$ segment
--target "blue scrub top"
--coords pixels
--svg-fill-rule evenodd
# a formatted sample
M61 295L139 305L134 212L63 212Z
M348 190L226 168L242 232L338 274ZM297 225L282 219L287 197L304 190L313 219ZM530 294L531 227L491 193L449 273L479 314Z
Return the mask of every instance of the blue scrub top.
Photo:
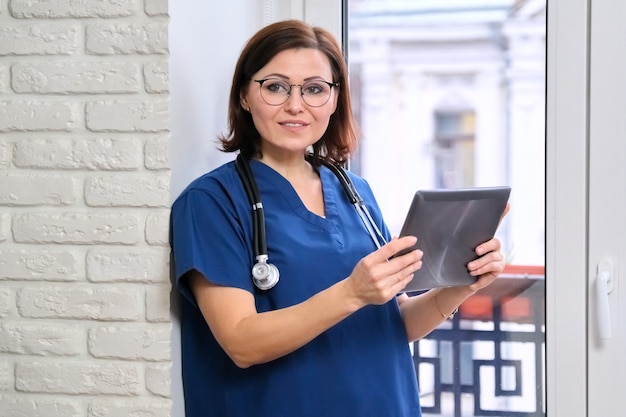
M232 161L193 181L173 204L171 218L171 237L177 285L181 295L182 372L187 417L342 417L349 416L396 417L421 416L415 371L398 305L395 299L381 306L368 306L356 312L299 349L277 360L243 369L237 367L216 342L187 286L184 274L194 268L212 283L244 289L254 294L257 311L261 312L283 308L299 303L347 277L361 258L375 250L376 246L334 174L326 167L319 167L325 202L325 217L320 217L307 209L289 182L277 172L260 161L251 160L251 169L256 180L264 207L269 261L280 269L280 281L272 290L260 291L252 284L251 271L253 264L251 207ZM369 185L363 179L348 173L386 239L390 236Z

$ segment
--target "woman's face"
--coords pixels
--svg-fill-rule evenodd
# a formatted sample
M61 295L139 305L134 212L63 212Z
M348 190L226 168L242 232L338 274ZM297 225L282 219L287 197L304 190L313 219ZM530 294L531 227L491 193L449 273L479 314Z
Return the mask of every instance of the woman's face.
M302 155L308 147L318 141L326 130L331 116L336 109L338 88L331 88L329 100L318 108L307 104L303 98L299 85L312 82L311 86L324 86L323 82L333 82L330 62L323 53L315 49L302 48L285 50L279 53L253 76L246 94L241 99L241 105L251 113L255 126L261 137L261 150L264 156L285 157ZM274 99L287 91L290 85L292 90L284 103L277 105L270 105L264 99L274 93ZM306 94L316 94L317 88L307 88ZM264 80L270 78L261 86L253 80ZM265 91L262 97L261 88ZM274 103L281 100L270 100Z

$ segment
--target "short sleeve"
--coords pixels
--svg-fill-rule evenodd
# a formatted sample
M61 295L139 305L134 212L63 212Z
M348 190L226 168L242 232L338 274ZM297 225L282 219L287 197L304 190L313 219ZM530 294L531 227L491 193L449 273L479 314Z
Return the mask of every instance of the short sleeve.
M201 273L206 279L215 284L240 288L253 292L252 283L250 278L251 264L251 247L238 212L228 195L220 190L191 189L184 192L173 204L171 214L171 242L176 283L180 292L191 302L197 304L186 283L185 274L194 269Z

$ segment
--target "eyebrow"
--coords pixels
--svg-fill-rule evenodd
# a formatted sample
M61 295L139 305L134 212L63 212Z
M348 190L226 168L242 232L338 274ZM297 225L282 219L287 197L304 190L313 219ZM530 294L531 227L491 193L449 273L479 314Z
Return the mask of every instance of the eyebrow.
M278 78L283 79L287 81L291 81L291 78L285 75L278 73L272 73L262 77L262 79L273 78ZM326 81L326 78L321 76L313 76L305 78L304 78L303 82L305 82L313 80L321 80Z

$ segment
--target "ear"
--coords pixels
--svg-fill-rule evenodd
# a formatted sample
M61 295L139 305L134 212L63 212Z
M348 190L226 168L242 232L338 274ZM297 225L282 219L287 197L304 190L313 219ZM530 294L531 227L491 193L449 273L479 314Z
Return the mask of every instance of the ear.
M245 97L240 97L240 104L243 109L248 112L250 111L250 107Z

